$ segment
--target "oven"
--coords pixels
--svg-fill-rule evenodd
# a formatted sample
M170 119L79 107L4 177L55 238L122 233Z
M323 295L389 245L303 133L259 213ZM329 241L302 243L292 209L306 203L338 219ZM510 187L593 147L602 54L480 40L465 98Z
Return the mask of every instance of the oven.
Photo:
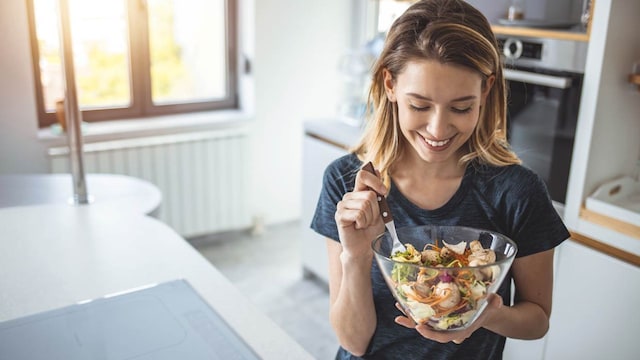
M565 201L578 115L586 57L587 42L540 38L499 37L498 38L504 58L504 72L507 83L508 100L507 105L507 121L508 139L513 149L522 160L523 164L539 174L544 180L556 208L561 212Z

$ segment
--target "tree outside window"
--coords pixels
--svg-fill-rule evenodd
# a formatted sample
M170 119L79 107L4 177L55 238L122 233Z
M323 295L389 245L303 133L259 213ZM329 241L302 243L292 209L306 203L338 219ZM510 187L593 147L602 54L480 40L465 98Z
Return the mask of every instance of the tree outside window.
M76 83L80 109L85 121L115 120L184 112L237 108L236 63L235 0L68 0ZM55 122L56 103L64 98L63 89L58 0L30 0L29 4L37 97L39 109L39 124L42 128Z

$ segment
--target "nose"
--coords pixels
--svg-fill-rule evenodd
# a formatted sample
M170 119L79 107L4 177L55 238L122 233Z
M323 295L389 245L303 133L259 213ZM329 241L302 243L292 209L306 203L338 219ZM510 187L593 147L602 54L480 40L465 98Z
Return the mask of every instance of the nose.
M433 137L434 140L443 140L447 138L449 133L448 130L449 126L449 122L446 113L443 111L437 110L432 112L430 117L426 126L426 130L429 135Z

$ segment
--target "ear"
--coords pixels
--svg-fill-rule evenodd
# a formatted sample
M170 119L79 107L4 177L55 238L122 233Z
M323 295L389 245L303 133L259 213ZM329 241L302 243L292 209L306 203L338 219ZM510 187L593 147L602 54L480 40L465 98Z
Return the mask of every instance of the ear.
M481 104L484 105L486 101L486 99L491 90L496 78L494 74L492 74L487 78L485 82L484 87L482 90L481 97Z
M397 100L395 93L395 81L390 71L389 72L386 68L384 69L383 70L383 82L385 90L387 97L390 102L396 102Z

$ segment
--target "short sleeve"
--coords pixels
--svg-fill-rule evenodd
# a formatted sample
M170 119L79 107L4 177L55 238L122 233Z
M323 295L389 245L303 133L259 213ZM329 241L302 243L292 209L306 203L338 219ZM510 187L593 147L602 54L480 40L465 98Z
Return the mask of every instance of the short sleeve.
M526 170L514 177L517 181L511 182L508 196L512 209L508 212L512 214L510 223L511 235L518 245L518 257L525 256L552 249L571 236L560 216L554 207L545 184L540 176L530 171Z
M337 204L346 193L353 190L356 175L361 165L361 163L354 154L349 154L335 160L326 168L323 176L322 187L311 224L311 228L319 234L337 241L339 241L339 237L337 227L335 220L335 215Z

